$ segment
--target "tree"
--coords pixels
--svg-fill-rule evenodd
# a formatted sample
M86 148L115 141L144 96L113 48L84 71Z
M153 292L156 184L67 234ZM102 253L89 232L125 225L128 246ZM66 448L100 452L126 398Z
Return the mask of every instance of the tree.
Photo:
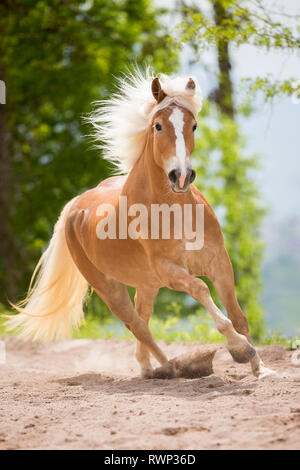
M197 182L219 214L227 248L233 264L238 297L242 307L247 314L252 335L257 339L262 337L264 330L264 322L259 300L261 289L261 275L260 268L263 250L259 235L259 230L264 211L259 202L259 193L251 173L258 165L257 156L248 156L244 154L244 143L238 127L237 119L239 112L235 87L232 77L232 49L243 44L252 44L260 48L295 51L300 47L299 28L273 19L272 14L261 0L246 1L242 2L235 0L209 0L210 10L202 11L199 2L190 4L180 2L183 20L178 27L180 45L186 43L190 45L194 54L194 61L199 62L204 51L211 50L215 55L218 69L215 78L216 85L209 94L209 102L199 120L200 137L197 142L195 154L199 174ZM294 79L273 82L267 77L259 77L255 80L245 79L244 83L247 87L248 96L251 91L263 90L267 99L279 94L295 92ZM244 110L249 111L249 106L244 106Z
M34 266L50 236L59 213L65 203L80 192L95 185L108 175L109 168L83 134L89 134L89 129L83 126L81 116L91 110L91 101L107 98L113 87L112 76L117 75L133 62L152 64L162 71L167 72L176 65L176 55L171 53L166 46L166 29L157 22L161 12L153 7L151 0L95 0L91 3L84 0L3 0L0 5L0 79L5 81L7 92L7 105L0 105L0 232L1 300L6 302L7 296L12 300L23 295Z
M282 51L287 54L298 53L300 45L300 29L299 22L300 14L290 15L286 13L284 4L274 8L267 6L263 0L209 0L210 10L202 11L198 2L189 4L185 1L180 0L181 11L184 19L177 27L178 46L186 43L190 44L194 52L194 58L198 63L202 58L204 51L210 50L215 52L218 64L217 85L212 91L209 97L224 112L232 117L237 110L234 105L234 88L231 75L232 63L232 51L246 44L251 45L268 52L273 51ZM299 77L291 77L287 80L273 80L269 77L259 76L259 72L257 79L252 80L246 77L243 81L247 92L262 90L267 99L283 94L291 94L296 92L295 83ZM300 89L299 82L296 89Z

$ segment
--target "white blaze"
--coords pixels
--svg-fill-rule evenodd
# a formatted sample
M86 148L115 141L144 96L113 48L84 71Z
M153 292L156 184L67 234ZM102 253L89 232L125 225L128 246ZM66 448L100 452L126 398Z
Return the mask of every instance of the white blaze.
M176 107L174 109L169 117L170 122L173 124L176 138L175 147L176 145L176 156L177 164L180 170L181 170L181 174L179 182L180 187L183 187L186 175L186 149L184 137L183 133L184 121L184 113L180 109ZM170 161L174 161L173 157ZM176 168L171 168L170 170Z

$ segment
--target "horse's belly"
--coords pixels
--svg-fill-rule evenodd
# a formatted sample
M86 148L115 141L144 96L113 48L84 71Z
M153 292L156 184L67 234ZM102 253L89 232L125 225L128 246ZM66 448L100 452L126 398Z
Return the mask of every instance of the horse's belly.
M97 240L97 251L94 263L101 272L110 277L124 284L135 287L148 285L147 286L159 287L160 282L153 271L149 263L149 259L139 242L131 239L120 240L106 239L106 240Z

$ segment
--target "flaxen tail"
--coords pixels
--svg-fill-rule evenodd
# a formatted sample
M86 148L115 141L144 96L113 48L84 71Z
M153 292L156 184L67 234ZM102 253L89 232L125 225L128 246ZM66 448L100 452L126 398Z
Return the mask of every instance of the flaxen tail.
M20 313L10 316L6 322L6 329L15 330L25 339L30 339L47 341L70 336L73 327L79 327L83 320L83 312L82 307L83 299L88 288L88 284L74 263L68 248L65 235L65 224L67 215L73 201L72 199L64 208L55 226L53 235L49 245L39 261L33 274L27 297L14 308Z

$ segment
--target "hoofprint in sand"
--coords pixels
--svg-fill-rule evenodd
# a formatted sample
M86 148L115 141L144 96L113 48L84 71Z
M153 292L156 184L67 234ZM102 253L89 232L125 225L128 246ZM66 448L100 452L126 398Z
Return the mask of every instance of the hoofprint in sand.
M0 385L1 391L0 414L0 449L246 449L295 449L300 447L300 369L293 364L292 353L281 346L268 346L258 348L265 364L279 372L280 378L268 378L259 382L251 373L249 364L236 364L222 345L217 345L218 349L213 360L214 374L200 378L144 379L139 377L139 368L134 358L135 342L123 340L82 340L64 341L43 346L31 343L24 343L13 337L3 338L6 344L6 363L0 366ZM192 355L201 348L201 344L171 343L158 342L169 358L185 355Z

